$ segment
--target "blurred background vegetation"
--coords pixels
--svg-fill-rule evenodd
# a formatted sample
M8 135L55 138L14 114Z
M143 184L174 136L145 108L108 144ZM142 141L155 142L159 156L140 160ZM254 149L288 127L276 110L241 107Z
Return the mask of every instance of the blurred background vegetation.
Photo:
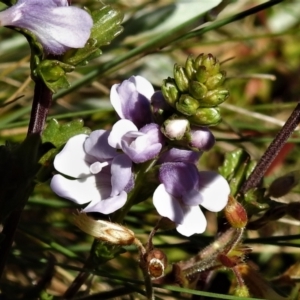
M275 1L273 6L235 21L216 26L217 22L263 3L257 0L223 1L224 9L219 7L204 18L199 18L190 26L212 26L204 33L184 38L189 28L174 33L172 29L200 14L208 6L222 1L202 1L128 0L112 1L106 0L104 4L110 4L124 13L123 32L108 47L102 47L103 55L68 75L72 86L69 90L60 91L55 97L48 119L55 118L62 123L82 119L85 126L95 129L109 129L118 118L109 101L110 87L133 75L143 75L159 90L163 79L172 76L174 63L184 64L188 55L196 56L202 53L211 53L222 62L222 67L227 73L227 87L231 94L230 99L221 105L223 121L212 129L218 141L213 150L203 155L200 161L200 169L216 170L222 164L225 154L237 148L243 148L256 160L260 158L299 100L300 88L300 45L299 40L300 0ZM6 269L6 275L2 282L2 289L16 299L21 295L26 299L31 299L32 286L47 276L53 276L43 295L44 299L59 299L82 267L92 245L92 238L81 232L72 224L73 206L71 202L59 198L50 190L48 182L38 184L25 209ZM25 37L6 28L0 28L0 104L0 143L22 141L26 134L34 86L30 78L30 51ZM245 243L254 249L248 258L265 278L280 287L282 296L291 293L291 299L299 299L297 282L300 277L299 253L300 240L299 219L285 217L270 223L258 230L247 231ZM127 252L101 266L95 274L80 290L81 299L143 299L138 290L130 296L122 295L122 287L143 289L141 273L139 269L136 248L126 247ZM183 239L173 231L158 233L154 240L155 245L166 252L170 264L190 257L210 242L217 229L215 214L207 214L208 226L206 234ZM264 180L266 188L276 178L292 171L300 172L299 131L297 130L269 169ZM157 219L157 214L150 200L135 207L125 219L125 223L144 243ZM220 273L216 278L210 292L229 294L230 273ZM157 291L157 295L163 299L191 299L191 295L172 292L171 288ZM292 192L276 201L285 202L296 202L300 200L299 184ZM87 7L91 10L101 8L101 2L90 0L76 0L73 4ZM287 275L288 280L294 279L293 285L283 285L282 274ZM114 292L100 294L95 298L84 296L89 289L95 294L110 291ZM48 271L49 261L54 261L54 270ZM22 97L8 105L4 105L20 96ZM204 299L204 296L193 296L193 299ZM159 40L160 34L166 34L164 39Z

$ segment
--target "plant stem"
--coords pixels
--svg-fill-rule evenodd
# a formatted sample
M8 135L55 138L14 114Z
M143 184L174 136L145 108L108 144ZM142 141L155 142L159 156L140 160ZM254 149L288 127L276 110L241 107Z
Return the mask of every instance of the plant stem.
M37 80L35 86L33 102L32 106L31 115L28 131L27 135L34 133L41 133L43 130L46 120L50 106L52 101L52 97L53 93L50 90L42 80Z
M75 296L78 291L88 278L91 274L85 270L88 269L93 268L93 254L97 245L98 242L95 238L91 248L89 256L86 261L84 265L83 270L79 272L79 273L71 284L65 292L64 297L64 299L72 299L74 295Z
M34 95L31 114L30 122L28 130L27 135L29 135L37 133L41 133L44 127L48 112L52 99L52 93L44 83L43 81L37 79L35 86ZM34 189L35 183L31 182L28 186L20 200L18 208L12 211L5 222L4 227L2 231L4 238L1 244L0 253L0 277L2 276L3 270L13 242L15 233L19 222L21 217L22 212L27 202L30 195Z
M269 146L264 154L258 162L255 168L252 172L248 178L244 183L239 191L240 194L244 194L251 189L256 187L259 183L267 170L270 166L273 161L281 150L288 139L296 128L300 122L300 104L298 104L288 119L285 124L278 133L272 142Z

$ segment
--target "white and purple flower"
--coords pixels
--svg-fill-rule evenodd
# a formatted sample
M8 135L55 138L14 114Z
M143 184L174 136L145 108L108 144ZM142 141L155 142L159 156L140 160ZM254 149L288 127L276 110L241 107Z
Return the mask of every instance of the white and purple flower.
M177 224L176 230L183 235L188 236L197 233L203 233L206 228L207 222L205 217L199 206L200 205L212 212L219 212L227 205L230 189L228 183L222 176L214 172L207 171L199 172L197 168L193 163L185 162L167 162L161 165L159 174L160 184L155 191L153 197L153 203L160 215L168 218ZM186 152L187 160L192 159L193 156Z
M154 89L151 83L146 79L141 76L131 76L128 80L124 80L121 84L116 84L112 86L110 96L111 103L117 113L121 119L126 119L132 121L139 129L144 126L152 122L152 118L150 104L150 99L154 92Z
M85 212L100 212L104 214L108 214L117 210L123 206L127 199L127 194L133 187L133 180L131 168L132 162L127 155L118 153L115 149L108 145L108 138L109 132L104 130L99 130L92 132L89 136L85 134L76 135L69 140L61 152L55 157L54 166L57 171L75 179L69 179L58 173L52 178L51 185L52 190L61 197L68 199L78 204L84 204L89 203L89 205L82 210Z
M72 48L83 48L88 39L89 39L93 22L91 17L87 12L80 8L68 6L68 0L19 0L16 4L5 10L0 12L0 26L11 26L26 29L32 32L48 53L55 54L61 54Z
M158 125L154 123L147 124L139 130L131 121L126 119L122 119L117 122L113 127L108 139L108 143L113 147L118 149L122 149L124 153L128 155L133 162L138 163L142 163L146 161L150 160L156 157L160 152L162 148L164 141L163 136Z

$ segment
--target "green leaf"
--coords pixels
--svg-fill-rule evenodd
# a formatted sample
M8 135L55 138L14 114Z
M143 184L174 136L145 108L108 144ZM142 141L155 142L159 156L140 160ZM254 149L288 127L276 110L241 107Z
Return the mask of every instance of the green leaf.
M103 46L107 45L118 35L123 31L123 27L120 25L123 19L123 15L120 11L113 8L107 5L108 6L104 6L99 10L91 12L94 23L93 27L92 27L90 39L89 39L84 48L78 49L72 49L66 52L62 59L64 63L70 64L75 66L80 64L82 65L87 64L88 61L97 57L103 53L99 48Z
M72 137L79 134L89 134L91 130L88 128L83 126L84 124L82 120L75 120L65 124L59 124L57 120L53 119L49 121L49 122L46 128L43 133L42 138L43 143L47 142L53 144L55 147L55 149L52 149L45 154L39 161L43 166L38 173L37 178L39 182L44 182L48 180L51 176L51 172L53 171L53 161L56 154L60 151L62 146Z
M85 65L89 62L88 61L93 59L101 55L102 51L98 48L97 47L97 40L90 38L87 42L84 48L78 49L72 49L66 52L62 60L66 63L74 66L79 65Z
M107 5L102 7L99 11L92 12L92 16L94 23L91 33L91 37L97 41L97 48L102 46L107 45L118 35L123 31L123 27L120 25L123 19L123 15L120 11L113 8Z
M79 134L88 134L92 131L88 128L83 126L84 125L83 120L75 120L68 123L61 124L60 125L56 119L51 119L48 123L46 128L43 133L42 137L42 141L45 142L49 142L53 144L56 148L60 148L62 146L72 137Z
M37 77L41 78L50 90L54 93L60 89L64 88L68 88L70 85L66 77L66 73L74 71L74 67L68 64L66 64L56 60L44 60L39 64L38 64L36 68L33 72L34 76Z
M229 153L226 153L225 158L225 160L223 164L219 169L220 174L223 176L228 180L230 180L234 175L234 173L247 158L249 161L249 156L245 151L241 149L238 149L234 151Z

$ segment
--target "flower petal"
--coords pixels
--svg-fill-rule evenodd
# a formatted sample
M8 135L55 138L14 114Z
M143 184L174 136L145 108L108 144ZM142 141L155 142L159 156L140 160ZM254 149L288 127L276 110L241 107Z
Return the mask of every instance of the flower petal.
M83 146L89 135L81 134L73 137L69 139L62 151L56 155L54 162L54 166L57 171L69 176L76 178L84 177L90 174L89 166L88 161L91 162L92 158L88 156L84 150Z
M130 157L133 162L138 163L142 163L151 159L152 159L158 155L162 147L163 146L159 143L154 144L150 145L146 135L145 136L139 137L133 142L135 146L129 145L126 141L122 141L122 148L124 152L125 153Z
M59 196L70 200L78 204L83 204L87 203L91 201L101 201L102 197L99 190L96 187L96 180L95 176L90 176L83 179L77 180L71 180L66 178L59 174L53 176L50 185L51 189ZM102 194L105 194L105 189L104 188L100 189ZM106 189L106 194L108 194ZM110 193L110 188L109 191Z
M200 192L202 196L203 200L201 204L204 207L208 210L214 212L218 212L222 210L226 205L228 201L228 197L230 193L230 188L228 183L224 177L215 172L209 171L199 172L200 180L199 178L200 184Z
M131 178L132 174L131 165L132 167L132 162L128 156L124 154L121 154L114 158L111 165L111 182L112 188L110 197L111 196L115 196L122 192L128 184Z
M138 75L139 76L131 76L129 79L129 81L134 83L138 92L143 95L150 101L151 98L154 93L154 89L152 85L148 80L143 77Z
M215 144L215 140L214 136L208 128L204 127L201 128L193 127L190 132L191 133L191 137L190 146L199 150L206 151L210 150L214 145Z
M183 162L196 164L198 161L202 153L198 152L195 152L193 151L174 148L173 148L168 151L164 152L161 156L158 162L158 163L175 162Z
M120 84L114 85L112 86L110 95L111 103L118 114L120 118L125 118L132 121L135 125L139 128L151 122L150 98L154 91L151 83L144 78L140 76L132 76L129 80L125 80Z
M70 48L83 48L90 35L93 24L91 16L85 11L79 8L66 6L66 1L48 1L26 0L19 0L17 4L0 13L0 22L2 26L8 25L27 29L33 33L49 53L57 54L61 54Z
M206 228L207 224L206 218L205 217L199 206L183 206L184 213L184 217L183 222L176 227L177 231L183 235L188 237L192 235L197 233L199 234L204 232Z
M108 142L108 138L110 134L110 131L104 130L96 130L95 132L94 130L86 140L84 144L84 148L86 152L90 155L91 155L101 162L109 160L118 155L117 150L109 145Z
M184 195L189 191L195 189L195 187L198 187L199 179L199 174L197 169L195 165L186 163L176 162L174 163L166 163L161 165L159 173L159 177L160 181L164 184L167 191L169 193L175 197L181 198Z
M127 193L123 190L120 194L112 197L110 197L99 202L94 203L90 203L87 207L82 210L85 212L99 212L105 214L109 214L114 212L122 207L123 207L126 202L127 198Z
M129 120L123 119L115 123L110 134L108 138L108 142L111 147L118 148L120 149L121 147L121 140L124 135L128 132L133 131L138 131L137 127Z
M153 197L153 204L160 215L168 218L177 224L179 224L183 222L184 218L183 211L181 206L178 200L167 192L163 184L160 184L156 189L154 192Z

